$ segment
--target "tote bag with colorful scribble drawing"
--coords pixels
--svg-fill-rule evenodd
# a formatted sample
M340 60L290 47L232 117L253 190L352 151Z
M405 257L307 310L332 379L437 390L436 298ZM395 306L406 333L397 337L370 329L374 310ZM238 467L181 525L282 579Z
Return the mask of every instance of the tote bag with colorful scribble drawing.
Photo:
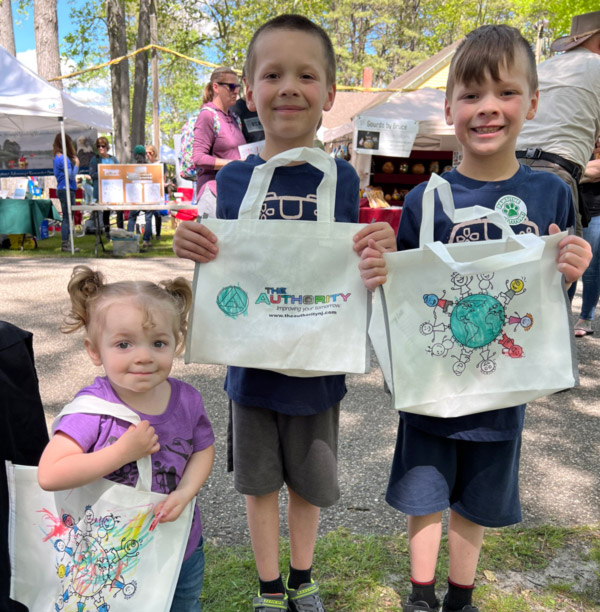
M43 491L37 481L37 468L7 463L10 501L9 540L11 567L11 598L28 606L31 612L81 612L85 611L102 612L167 612L170 608L191 526L194 501L190 503L177 521L159 524L152 530L153 508L167 496L150 491L152 473L150 457L138 461L139 478L136 488L102 479L83 487L57 492ZM62 411L55 422L67 413L86 413L110 415L135 424L140 421L138 416L124 406L87 396L78 398Z
M424 192L419 248L384 255L388 271L387 281L380 289L374 305L369 334L387 383L393 394L393 405L397 410L441 418L455 417L518 405L575 385L578 379L570 320L570 309L563 278L556 268L557 245L566 233L540 237L534 234L515 235L511 227L498 212L482 207L455 209L450 184L434 173ZM503 239L446 244L434 241L434 195L437 191L446 216L456 223L483 218L503 229Z

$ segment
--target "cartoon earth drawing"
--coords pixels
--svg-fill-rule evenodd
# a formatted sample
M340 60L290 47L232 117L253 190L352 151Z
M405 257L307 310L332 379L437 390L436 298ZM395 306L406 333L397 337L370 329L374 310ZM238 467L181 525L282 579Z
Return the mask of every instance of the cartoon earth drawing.
M220 291L217 297L217 305L222 312L228 316L234 318L240 315L244 315L247 313L249 300L246 292L240 286L227 286Z
M514 326L514 332L529 331L534 324L534 316L529 312L522 316L517 312L508 312L510 302L526 292L525 278L509 278L504 281L504 289L493 295L489 294L497 282L493 283L494 273L473 276L453 273L450 278L450 289L423 294L423 306L432 312L432 319L420 322L418 328L421 335L427 336L430 343L425 351L434 358L447 359L454 374L459 377L466 371L469 363L487 377L496 371L496 354L516 360L526 356L523 347L507 334L507 326ZM480 359L470 360L476 350ZM476 283L477 289L470 287Z
M457 341L464 346L471 348L480 348L492 342L499 334L503 326L505 318L505 311L499 301L490 295L480 294L468 296L461 300L455 305L450 318L450 328Z

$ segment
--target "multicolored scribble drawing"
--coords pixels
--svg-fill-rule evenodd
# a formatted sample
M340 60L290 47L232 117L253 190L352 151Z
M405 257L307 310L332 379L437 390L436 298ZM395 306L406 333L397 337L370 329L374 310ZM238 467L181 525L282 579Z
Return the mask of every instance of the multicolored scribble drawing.
M120 596L127 600L136 594L138 582L134 579L141 552L154 539L149 529L153 516L153 506L145 506L132 510L118 510L96 517L92 506L86 506L83 510L83 518L77 519L65 512L58 518L45 508L39 511L42 516L40 526L43 541L48 542L54 548L57 580L57 592L55 603L55 612L108 612L110 608L108 600Z
M472 276L452 273L449 280L451 297L446 297L446 289L436 293L427 293L423 295L423 301L426 307L432 310L432 319L419 323L419 330L422 335L428 336L431 343L425 350L433 357L452 359L452 372L459 377L466 369L475 350L479 353L479 359L475 366L483 375L492 375L496 370L496 353L493 349L495 342L502 347L498 353L513 359L526 357L523 348L507 335L505 327L514 325L514 332L531 330L535 319L530 312L522 316L516 311L512 315L506 312L509 302L526 292L524 277L505 281L506 290L502 290L495 296L490 293L493 289L493 273ZM479 292L473 293L470 287L475 279Z
M219 308L223 313L232 318L235 318L240 315L247 315L248 309L248 295L240 286L227 286L220 291L217 297L217 304Z

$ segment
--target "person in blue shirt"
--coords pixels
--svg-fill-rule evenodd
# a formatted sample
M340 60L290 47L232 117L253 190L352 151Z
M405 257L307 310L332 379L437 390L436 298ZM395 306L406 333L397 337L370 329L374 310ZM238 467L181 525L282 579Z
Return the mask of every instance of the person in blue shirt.
M64 252L71 252L70 237L70 225L72 221L70 217L67 202L67 187L70 191L70 199L71 205L75 205L76 191L77 187L76 178L79 168L79 162L73 142L69 134L65 135L66 153L64 156L61 133L58 133L55 137L53 144L53 152L54 156L53 167L54 175L57 181L57 194L61 204L62 213L61 234L62 245L60 249ZM75 248L74 251L79 251L79 248Z
M445 419L401 412L396 446L386 499L389 504L408 515L408 527L412 590L403 612L424 612L440 608L435 591L435 573L442 529L442 511L449 508L448 534L449 560L448 589L443 601L442 612L478 612L471 600L485 527L501 527L521 521L518 474L525 405ZM555 175L535 172L519 164L515 151L516 139L525 120L534 118L539 100L535 59L528 43L516 29L504 25L483 26L468 34L457 50L451 64L446 92L445 116L463 147L463 158L457 168L443 176L450 184L456 209L477 205L501 211L516 233L552 234L575 226L575 211L569 187ZM434 240L449 243L502 238L499 229L480 220L455 224L444 214L440 200L435 198ZM571 234L560 241L557 265L567 286L579 279L592 259L589 243ZM406 197L397 238L398 251L419 247L422 196L426 184L420 184ZM362 254L360 268L365 285L371 289L385 282L387 272L381 248L372 240Z

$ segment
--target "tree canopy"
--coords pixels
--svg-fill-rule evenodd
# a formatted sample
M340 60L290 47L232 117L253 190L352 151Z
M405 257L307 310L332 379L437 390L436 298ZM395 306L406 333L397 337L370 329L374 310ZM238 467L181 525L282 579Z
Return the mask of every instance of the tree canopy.
M338 62L337 85L360 86L364 67L373 68L373 86L382 87L414 66L463 36L474 28L487 23L505 23L519 28L534 47L539 36L543 36L541 48L542 60L549 55L549 44L560 35L568 34L572 16L597 9L596 0L547 0L543 4L532 0L371 0L367 2L352 0L273 0L269 2L241 0L159 0L156 5L158 44L186 56L241 70L250 38L257 27L272 17L286 12L303 14L323 26L332 39ZM122 25L129 52L140 44L140 15L148 14L141 5L149 0L91 0L72 10L75 27L61 43L62 55L76 61L79 68L106 61L109 57L107 5L118 3L123 9ZM187 118L200 109L203 87L212 69L166 53L160 53L159 69L160 129L169 143ZM65 83L69 88L98 78L98 73L87 73ZM150 142L151 95L143 102L146 109L146 136ZM129 61L131 89L135 80L135 63Z

